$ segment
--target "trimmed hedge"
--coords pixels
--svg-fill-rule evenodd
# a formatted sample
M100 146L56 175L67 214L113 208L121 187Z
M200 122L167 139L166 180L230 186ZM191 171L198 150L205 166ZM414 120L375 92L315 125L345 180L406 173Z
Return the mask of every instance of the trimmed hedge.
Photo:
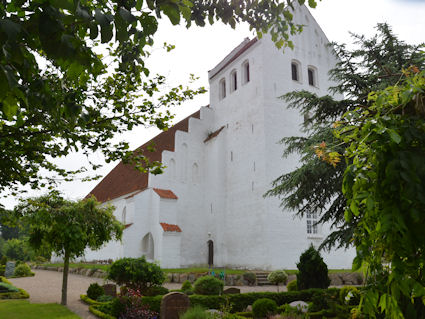
M103 319L116 319L115 317L104 313L97 309L95 305L90 305L89 307L89 311L96 316Z
M80 295L80 299L84 302L89 305L97 305L101 303L97 301L90 298L86 295Z
M29 294L24 290L20 288L16 288L18 289L18 292L8 292L0 293L0 299L27 299L29 298ZM0 277L0 281L13 286L11 282L6 279L5 277L1 276Z

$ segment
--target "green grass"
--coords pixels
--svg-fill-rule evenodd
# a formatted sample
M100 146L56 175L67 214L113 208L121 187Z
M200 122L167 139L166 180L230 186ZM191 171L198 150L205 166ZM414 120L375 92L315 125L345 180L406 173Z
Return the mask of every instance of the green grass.
M205 273L209 271L208 267L193 267L191 268L167 269L161 269L166 273ZM109 269L109 265L92 264L78 263L71 263L69 268L79 268L100 269L106 271ZM229 269L225 268L224 270L226 274L237 275L241 275L251 270ZM329 273L349 273L353 271L350 269L329 269ZM53 264L44 264L45 266L58 267L63 267L63 263L57 263ZM284 270L289 274L295 274L299 271L296 269L292 269L288 270ZM220 273L224 268L214 268L215 273Z
M76 315L64 306L57 304L32 304L25 300L4 300L0 302L0 318L5 319L79 319L80 317Z

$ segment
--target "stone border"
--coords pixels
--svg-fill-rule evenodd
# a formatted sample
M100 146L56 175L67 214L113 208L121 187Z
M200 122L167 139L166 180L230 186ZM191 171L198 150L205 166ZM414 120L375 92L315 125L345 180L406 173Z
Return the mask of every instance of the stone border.
M330 273L329 276L331 280L330 286L356 285L363 285L363 275L359 273ZM171 283L182 283L187 280L193 283L200 277L207 275L209 273L166 273L166 282ZM99 269L77 268L70 268L68 273L70 273L97 278L106 278L106 272ZM226 275L225 282L225 286L247 286L248 282L244 280L242 275L233 275ZM40 265L32 265L33 269L56 271L62 272L64 267L51 267ZM297 279L295 275L289 275L287 282Z

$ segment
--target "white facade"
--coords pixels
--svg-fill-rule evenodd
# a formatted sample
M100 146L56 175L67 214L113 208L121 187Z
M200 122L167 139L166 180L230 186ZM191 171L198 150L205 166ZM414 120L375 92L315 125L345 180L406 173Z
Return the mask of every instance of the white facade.
M264 193L271 188L271 182L283 173L291 171L299 164L296 156L282 160L283 146L277 143L285 136L301 135L300 128L303 119L296 110L287 109L279 96L294 90L308 90L324 96L329 86L328 71L334 66L336 61L327 45L328 40L306 8L302 7L295 17L297 23L305 24L304 31L293 39L295 49L278 50L267 36L260 40L245 40L209 73L210 83L210 105L200 109L200 119L190 117L188 132L176 131L174 151L162 151L162 162L167 168L162 175L149 175L147 188L110 200L116 208L116 217L129 227L125 229L122 243L112 242L99 251L88 251L85 260L146 256L151 260L157 260L164 269L208 264L208 241L213 240L215 266L255 269L295 269L301 253L312 243L317 247L330 231L328 225L313 226L307 219L294 218L294 212L282 211L278 198L263 198ZM355 250L340 250L322 254L329 268L350 268ZM171 191L178 199L162 194L154 189ZM296 65L297 80L293 80L292 64Z

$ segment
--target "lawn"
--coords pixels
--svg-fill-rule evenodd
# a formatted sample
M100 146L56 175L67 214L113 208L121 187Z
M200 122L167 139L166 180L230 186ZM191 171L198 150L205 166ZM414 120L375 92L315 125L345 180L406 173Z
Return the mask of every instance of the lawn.
M76 315L64 306L57 304L32 304L27 300L2 300L0 303L0 318L3 319L79 319L80 317Z

